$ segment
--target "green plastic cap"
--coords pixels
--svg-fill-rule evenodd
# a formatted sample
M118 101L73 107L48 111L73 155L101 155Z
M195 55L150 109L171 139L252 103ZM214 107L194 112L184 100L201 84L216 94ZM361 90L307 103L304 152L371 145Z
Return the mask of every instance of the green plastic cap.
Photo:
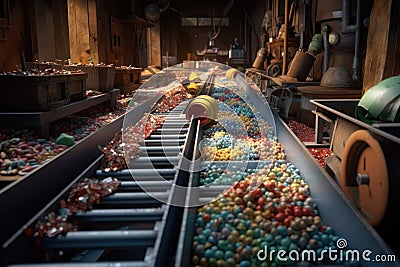
M73 136L67 135L69 134L62 133L55 141L56 144L65 145L69 147L74 145L75 143Z
M386 79L380 82L369 89L363 96L359 102L356 108L356 117L362 121L366 123L371 124L375 122L400 122L400 76L395 76Z

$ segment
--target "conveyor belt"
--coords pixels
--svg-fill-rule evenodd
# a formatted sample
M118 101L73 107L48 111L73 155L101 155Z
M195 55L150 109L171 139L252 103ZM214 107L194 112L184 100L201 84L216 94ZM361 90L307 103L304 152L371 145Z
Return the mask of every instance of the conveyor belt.
M215 74L210 74L212 75L209 75L206 81L201 89L199 93L199 95L210 95L210 92L214 85Z
M122 182L116 192L103 198L92 210L75 214L73 219L77 224L79 230L52 238L46 237L42 240L42 244L38 249L40 253L33 253L31 244L26 244L22 229L3 245L4 258L2 264L23 262L27 266L39 266L46 261L40 256L50 252L65 256L55 257L54 261L61 261L64 266L77 266L89 261L91 266L104 266L104 261L109 262L110 266L121 264L128 266L167 266L169 261L173 260L170 254L175 253L179 235L180 225L176 220L182 221L183 209L167 205L171 200L174 190L174 184L188 185L188 173L180 169L180 154L185 155L190 158L193 150L193 142L197 127L197 122L189 123L182 114L184 107L179 107L171 113L157 114L166 116L164 126L153 132L140 146L141 157L131 160L130 165L135 169L126 169L115 172L104 172L100 169L94 170L95 166L100 166L100 157L74 181L89 177L92 173L99 179L104 179L108 177L116 177ZM53 200L53 204L44 209L27 224L33 226L35 221L48 213L50 206L54 207L61 197L66 195L68 188L63 193ZM24 258L19 256L17 252L25 249L29 252ZM123 258L125 262L120 262L119 258ZM24 243L24 247L19 246Z
M276 126L276 134L279 138L279 142L283 145L288 161L298 166L302 174L307 180L310 185L311 195L315 199L318 206L321 218L329 225L332 225L337 233L345 237L348 242L348 246L359 251L368 250L373 251L374 254L389 255L394 255L393 252L371 226L353 209L351 205L344 197L337 184L332 181L327 173L317 164L312 156L294 134L290 130L282 120L275 114L269 114L264 107L267 105L257 91L252 90L246 85L246 81L239 78L238 84L245 88L252 103L263 118L270 122L275 122L274 127ZM193 238L196 234L196 224L197 206L192 204L205 203L210 203L227 187L223 186L210 184L202 188L198 188L200 177L200 172L195 172L191 174L189 184L196 188L188 193L186 200L186 205L178 249L175 266L191 266L193 257L193 242L196 242ZM377 266L376 262L372 261L362 261L359 266ZM251 169L251 165L258 162L251 162L249 163L242 162L241 167L245 166ZM399 262L392 262L384 264L386 266L400 266ZM301 263L295 266L304 266ZM346 264L338 266L348 266Z
M52 239L45 239L42 248L51 248L53 255L62 253L59 262L43 266L168 266L190 266L193 237L197 207L192 207L193 203L207 203L227 187L214 186L198 189L198 172L189 172L187 166L181 169L183 162L182 158L193 159L189 152L194 150L200 141L199 125L197 121L189 123L183 120L182 109L170 113L158 114L168 116L163 128L156 131L141 144L142 157L132 161L128 169L105 173L99 169L100 157L73 181L92 175L98 178L115 177L123 181L116 193L105 198L89 212L76 214L75 219L82 228L79 231ZM393 253L371 227L363 220L343 197L337 185L333 183L312 157L278 117L273 116L265 107L267 103L258 92L248 88L244 79L236 82L244 88L260 116L272 124L276 121L276 134L284 147L288 160L300 168L302 174L308 179L313 197L318 204L321 217L327 224L333 225L338 234L347 237L350 246L361 250L368 249L381 254ZM1 263L13 266L42 266L44 259L39 252L44 252L33 247L24 236L22 226L3 246ZM59 200L68 193L67 187L57 197L28 222L27 226L34 224L39 217L54 209ZM177 185L193 187L186 195ZM188 207L169 205L163 203L181 203L184 201ZM145 113L140 105L134 113L141 114ZM158 138L162 133L169 138ZM154 164L154 168L148 169L150 163ZM143 187L150 195L143 193ZM366 266L375 266L367 263ZM175 133L179 138L174 138Z

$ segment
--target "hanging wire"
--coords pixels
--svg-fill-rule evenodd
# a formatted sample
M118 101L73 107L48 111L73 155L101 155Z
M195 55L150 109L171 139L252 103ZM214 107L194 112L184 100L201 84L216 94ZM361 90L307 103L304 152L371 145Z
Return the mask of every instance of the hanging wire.
M215 32L211 34L210 39L211 40L212 40L216 39L219 35L221 31L222 27L222 23L229 13L233 5L234 1L235 0L230 0L226 6L225 6L222 18L221 19L218 24L217 29L217 31L213 31Z

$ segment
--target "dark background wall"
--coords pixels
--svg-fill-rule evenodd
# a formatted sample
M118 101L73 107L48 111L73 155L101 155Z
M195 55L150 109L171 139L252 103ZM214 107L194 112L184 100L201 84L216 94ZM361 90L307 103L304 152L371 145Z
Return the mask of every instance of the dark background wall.
M26 57L31 58L32 55L29 24L26 21L27 15L29 19L29 14L28 9L23 4L28 1L18 0L10 1L10 20L9 22L10 28L4 29L4 34L5 40L0 40L0 71L10 71L14 69L17 64L20 64L20 51L25 51Z
M213 1L209 0L198 2L194 5L192 2L180 0L172 0L170 9L161 14L160 23L161 27L162 55L176 56L178 61L181 62L187 58L187 53L194 53L198 50L202 50L207 46L209 39L209 33L215 32L212 26L181 26L181 16L190 17L222 17L229 0L221 1ZM215 40L215 47L221 50L229 50L230 46L233 42L235 36L239 38L239 42L245 47L247 59L252 59L259 48L259 40L261 33L261 23L264 16L265 8L265 1L249 0L251 1L235 0L228 15L229 21L229 26L223 26L219 35Z
M0 40L0 49L1 53L0 60L0 71L11 71L15 69L17 65L21 64L21 59L20 55L22 51L27 62L36 60L43 61L53 61L57 59L67 59L69 55L69 44L68 31L67 10L66 1L62 0L41 0L37 1L21 0L9 1L10 14L9 27L4 30L4 34L5 40Z

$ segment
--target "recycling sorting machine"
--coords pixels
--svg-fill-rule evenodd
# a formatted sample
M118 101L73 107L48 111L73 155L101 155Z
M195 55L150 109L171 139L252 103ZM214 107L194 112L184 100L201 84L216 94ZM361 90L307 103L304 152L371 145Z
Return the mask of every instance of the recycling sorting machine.
M367 123L357 118L356 111L361 101L346 99L322 99L310 101L315 107L317 136L323 137L322 123L331 124L332 130L329 135L329 145L334 154L326 159L327 169L333 178L337 180L345 195L361 213L366 220L377 229L382 236L389 238L391 234L391 230L398 222L394 215L396 211L396 206L398 195L395 191L398 186L399 167L396 163L400 143L398 123L379 122ZM396 246L396 241L390 237L390 243Z
M243 75L217 63L191 62L169 68L154 76L137 91L126 114L78 143L28 175L1 191L0 200L8 205L1 205L0 212L5 219L1 232L1 264L5 266L201 266L208 264L240 264L253 264L249 255L236 256L234 251L230 254L218 245L212 255L207 255L207 244L212 247L214 240L201 247L199 234L205 234L209 219L198 219L203 206L221 202L231 190L245 181L246 177L222 183L201 181L204 171L215 168L221 173L234 169L250 174L259 170L290 166L291 170L304 180L300 183L305 186L313 200L315 211L323 223L333 229L336 236L346 239L346 248L361 251L370 250L375 254L390 255L395 254L362 215L347 199L338 185L314 159L304 146L280 118L269 109L267 101L254 83L247 80ZM225 94L239 96L244 101L242 107L249 107L262 125L261 121L267 126L260 131L270 143L279 142L284 150L285 157L271 158L253 155L226 160L212 161L205 151L214 144L207 138L207 127L215 121L223 121L219 115L229 113L233 102L219 103L217 114L212 104L187 112L193 100L183 101L173 109L161 111L155 107L162 96L177 84L184 83L184 79L194 72L198 73L199 95L209 95L214 98L219 93L219 101L224 102ZM117 178L120 182L116 191L104 197L88 211L75 213L73 218L78 230L43 238L39 244L34 244L26 231L34 228L37 221L43 219L50 211L59 209L60 200L65 199L72 186L87 177L94 177L101 180ZM127 167L115 171L102 169L103 156L98 146L104 147L112 139L116 132L136 124L149 113L164 118L163 124L146 138L139 142L140 157L130 158L125 155ZM283 231L287 230L276 216L267 218ZM223 217L222 211L213 210L210 214L212 221L218 221L212 213L217 213L217 217ZM375 262L359 261L360 266L374 266ZM268 230L263 228L258 238L267 238ZM232 235L233 231L227 218L223 223ZM233 123L231 136L237 134ZM275 187L268 193L279 194ZM257 262L261 266L272 262ZM223 135L229 135L229 124L226 131ZM393 261L387 266L398 266ZM296 187L292 180L290 189ZM288 191L281 187L282 194ZM223 250L224 256L218 255Z

